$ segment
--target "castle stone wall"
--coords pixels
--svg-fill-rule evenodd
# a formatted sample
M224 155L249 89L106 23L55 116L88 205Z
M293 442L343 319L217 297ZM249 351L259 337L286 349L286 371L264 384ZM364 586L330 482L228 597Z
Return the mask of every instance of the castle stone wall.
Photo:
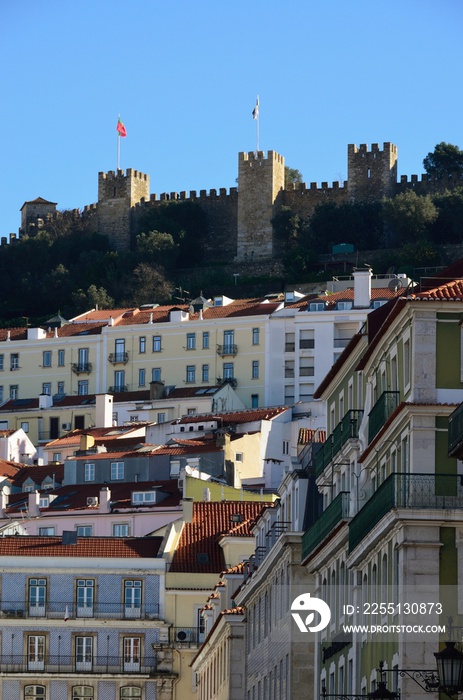
M150 180L149 176L133 169L127 169L126 174L121 170L106 173L100 172L98 178L98 232L107 236L116 250L124 250L130 248L132 235L132 209L136 204L145 199L149 199Z
M362 144L358 147L353 144L348 144L348 188L350 201L366 201L379 198L378 196L389 197L393 196L397 178L397 147L389 142L384 142L382 151L377 144L372 144L370 150L366 144Z

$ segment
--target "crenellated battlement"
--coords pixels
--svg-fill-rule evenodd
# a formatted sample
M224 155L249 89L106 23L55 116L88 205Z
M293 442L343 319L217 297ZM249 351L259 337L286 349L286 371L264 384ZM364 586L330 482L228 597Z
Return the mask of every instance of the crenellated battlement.
M140 171L130 168L128 168L125 172L121 169L116 171L100 172L98 174L98 179L103 181L104 180L118 180L123 178L143 180L149 182L149 175L145 174Z
M216 189L206 190L200 190L199 195L196 190L191 190L189 193L185 191L156 194L151 194L148 200L143 199L139 202L135 204L135 208L145 207L152 205L156 206L163 202L184 202L188 201L193 202L208 200L219 201L217 200L227 201L230 199L236 199L238 195L238 190L235 186L228 190L225 188L220 188L218 193Z
M272 150L269 150L266 156L264 151L242 152L238 153L238 159L239 165L246 162L251 167L258 162L260 165L264 164L272 165L275 163L279 163L284 165L285 160L283 156Z
M352 155L358 154L362 157L369 155L375 157L379 154L392 154L397 158L398 150L396 146L390 142L383 142L383 149L380 148L378 143L372 143L370 149L367 144L360 144L358 147L354 144L348 144L348 157Z

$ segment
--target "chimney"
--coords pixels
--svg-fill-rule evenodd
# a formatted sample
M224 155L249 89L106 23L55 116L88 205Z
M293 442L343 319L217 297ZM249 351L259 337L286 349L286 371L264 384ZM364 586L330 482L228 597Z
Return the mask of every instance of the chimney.
M95 398L95 418L97 427L112 427L113 423L113 396L109 394L97 394Z
M192 498L186 498L182 500L183 512L183 519L185 523L193 523L193 511L194 503Z
M43 410L49 408L53 405L53 400L51 395L45 394L40 394L38 398L39 398L39 409Z
M9 499L8 494L3 488L0 492L0 518L5 518L5 513L8 503Z
M90 435L86 434L82 434L80 437L80 444L79 451L81 452L85 452L89 450L94 446L95 442L94 438Z
M107 486L101 488L99 495L99 513L110 513L111 509L111 492Z
M367 269L363 270L356 270L353 272L354 282L354 308L369 308L371 301L371 281L372 273L371 269Z
M164 383L160 381L151 381L150 384L150 400L157 400L163 398L164 390Z
M39 517L40 513L39 505L40 495L38 491L28 493L28 513L29 517Z

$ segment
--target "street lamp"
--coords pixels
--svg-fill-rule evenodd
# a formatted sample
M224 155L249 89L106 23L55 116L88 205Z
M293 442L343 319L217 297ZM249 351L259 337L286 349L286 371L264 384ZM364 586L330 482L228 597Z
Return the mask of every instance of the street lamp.
M441 690L450 696L463 692L463 654L455 648L455 641L445 641L445 647L442 651L433 653L436 659L439 681L439 686Z

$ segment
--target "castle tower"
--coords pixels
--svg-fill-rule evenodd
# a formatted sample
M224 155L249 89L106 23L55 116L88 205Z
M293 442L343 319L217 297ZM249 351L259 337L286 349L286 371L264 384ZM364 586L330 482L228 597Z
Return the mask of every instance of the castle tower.
M148 200L150 192L150 176L133 169L127 169L125 176L123 170L105 172L100 172L98 176L98 232L109 237L111 244L118 250L130 249L132 240L132 208L143 199Z
M20 234L31 234L36 233L38 229L42 227L49 216L53 216L56 212L57 203L51 202L41 197L39 197L33 200L24 202L23 206L21 208L21 223Z
M366 201L394 195L397 181L397 147L389 142L385 142L381 151L378 144L372 144L370 151L365 143L359 146L348 144L348 196L351 201Z
M275 212L275 203L279 193L284 187L285 165L284 157L273 151L268 151L268 156L264 158L264 153L260 151L256 153L239 153L238 184L238 216L237 239L237 260L263 259L271 257L273 253L273 230L271 221Z

